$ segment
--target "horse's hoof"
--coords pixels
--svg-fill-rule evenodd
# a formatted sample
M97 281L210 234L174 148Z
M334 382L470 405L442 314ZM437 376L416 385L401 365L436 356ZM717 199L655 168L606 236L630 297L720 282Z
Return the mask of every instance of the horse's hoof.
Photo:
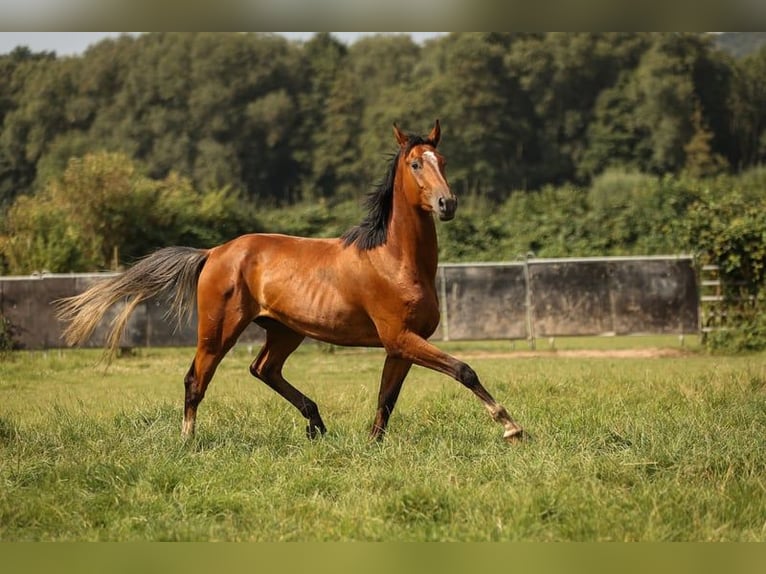
M504 433L503 438L507 443L512 444L518 444L530 441L531 439L530 435L525 431L521 428L509 430Z
M319 426L311 424L306 426L306 434L309 439L315 439L319 436L326 434L326 429L323 425Z
M374 433L376 432L371 432L369 436L369 441L373 443L382 443L384 438L384 433L382 432Z

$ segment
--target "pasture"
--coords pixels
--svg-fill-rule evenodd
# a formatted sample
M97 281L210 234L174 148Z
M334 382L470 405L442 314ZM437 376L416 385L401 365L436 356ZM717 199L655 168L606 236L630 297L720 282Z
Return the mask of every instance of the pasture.
M224 359L199 411L196 436L186 443L180 435L183 406L183 379L193 355L193 349L141 349L104 367L99 351L75 350L11 353L0 357L0 540L88 541L92 540L373 541L766 541L766 361L764 355L713 357L691 348L679 353L676 339L628 339L556 341L558 352L513 350L507 342L438 344L473 366L488 389L533 436L533 441L511 447L501 440L502 431L470 392L445 376L415 367L406 382L383 443L368 442L383 359L383 351L304 345L287 361L285 376L317 402L329 432L313 442L305 437L305 421L292 406L248 373L249 349L239 345ZM655 353L657 344L670 351Z

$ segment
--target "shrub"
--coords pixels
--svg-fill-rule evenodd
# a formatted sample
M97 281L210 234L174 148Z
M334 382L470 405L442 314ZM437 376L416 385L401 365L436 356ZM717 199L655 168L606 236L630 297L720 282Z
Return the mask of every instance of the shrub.
M766 348L766 234L766 195L744 194L738 189L729 191L713 184L689 210L684 222L687 243L695 248L700 264L713 264L718 266L727 321L725 330L708 337L708 345L713 349L754 350Z

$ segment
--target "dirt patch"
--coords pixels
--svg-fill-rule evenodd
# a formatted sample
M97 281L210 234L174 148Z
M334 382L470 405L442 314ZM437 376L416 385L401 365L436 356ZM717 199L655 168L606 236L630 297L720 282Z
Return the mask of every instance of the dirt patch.
M489 359L524 358L603 358L607 359L622 358L630 359L641 358L654 359L659 358L680 357L688 355L689 351L679 348L641 348L637 349L607 349L603 350L593 349L580 349L562 350L552 349L548 350L495 352L475 352L455 353L462 357L471 358Z

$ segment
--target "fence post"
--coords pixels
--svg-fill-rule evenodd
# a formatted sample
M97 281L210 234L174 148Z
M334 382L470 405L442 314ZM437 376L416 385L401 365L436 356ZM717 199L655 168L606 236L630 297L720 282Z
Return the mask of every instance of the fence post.
M532 296L529 269L529 260L535 257L533 252L529 252L523 257L524 265L525 297L526 325L527 339L530 348L534 350L536 347L536 343L532 313Z
M446 287L446 273L445 268L442 264L439 268L439 279L440 283L439 288L439 293L441 312L442 336L444 341L449 341L449 318L447 298Z

